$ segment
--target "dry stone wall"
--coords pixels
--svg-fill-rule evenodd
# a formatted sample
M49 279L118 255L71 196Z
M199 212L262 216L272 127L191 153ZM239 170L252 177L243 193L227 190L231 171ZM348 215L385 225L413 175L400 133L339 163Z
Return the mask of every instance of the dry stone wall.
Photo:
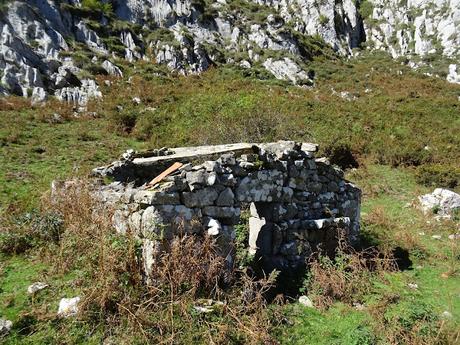
M101 197L117 206L112 220L118 232L132 231L142 239L145 269L147 274L155 263L155 257L166 241L181 233L206 233L216 237L223 254L232 265L234 252L235 226L240 223L242 210L249 210L249 247L251 252L260 258L265 268L283 270L297 267L315 249L333 250L336 243L337 229L343 229L352 243L356 241L359 229L360 205L360 190L343 178L343 171L329 164L325 158L315 159L317 145L287 141L265 144L241 144L156 150L149 153L149 157L139 156L129 151L122 160L94 170L94 174L114 177L116 181L101 188ZM176 161L184 164L179 169L152 187L148 187L148 182Z

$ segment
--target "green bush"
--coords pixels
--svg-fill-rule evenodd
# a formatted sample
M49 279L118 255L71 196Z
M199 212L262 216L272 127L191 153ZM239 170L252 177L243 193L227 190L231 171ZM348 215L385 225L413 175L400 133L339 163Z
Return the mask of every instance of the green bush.
M418 168L416 172L416 181L420 184L431 187L436 187L455 188L460 186L460 168L456 166L449 165L435 164L430 165L423 165Z
M106 15L110 15L113 11L113 9L111 3L102 3L101 0L82 0L82 7L91 10L95 11L99 11Z
M131 133L135 126L138 118L138 112L133 110L127 109L128 110L123 110L115 112L110 115L110 122L119 132L124 133Z
M323 26L327 25L329 21L328 17L322 14L319 17L319 22L321 26Z
M331 163L338 166L342 169L355 168L359 165L351 148L349 143L335 142L325 147L324 152L325 156L328 157Z
M362 18L366 19L372 16L374 5L370 2L366 0L365 0L360 3L359 8L358 10Z

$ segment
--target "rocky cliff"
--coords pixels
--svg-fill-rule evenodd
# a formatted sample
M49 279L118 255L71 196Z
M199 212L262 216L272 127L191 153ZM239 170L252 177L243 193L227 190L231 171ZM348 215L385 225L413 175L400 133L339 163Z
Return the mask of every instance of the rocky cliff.
M38 0L16 1L3 0L0 4L0 93L4 95L13 94L32 97L34 101L41 101L51 94L63 100L84 106L89 98L102 96L94 79L94 74L108 74L121 76L123 61L145 60L183 74L199 73L214 65L232 65L262 77L270 75L303 86L312 86L314 74L307 64L315 55L328 54L349 55L360 49L375 49L388 51L394 58L407 57L406 62L415 67L436 65L438 72L452 82L460 82L456 66L459 57L460 37L460 0L364 0L217 0Z

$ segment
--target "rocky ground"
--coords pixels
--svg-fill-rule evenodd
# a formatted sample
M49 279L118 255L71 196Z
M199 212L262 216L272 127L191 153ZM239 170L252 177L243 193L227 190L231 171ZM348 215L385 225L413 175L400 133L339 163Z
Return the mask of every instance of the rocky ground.
M382 50L412 67L455 83L460 82L457 66L460 42L460 5L457 0L435 1L428 0L407 2L367 0L361 1L248 1L242 0L213 2L205 0L179 2L140 0L127 1L75 0L58 1L52 0L13 1L5 0L1 3L0 21L1 35L0 67L3 71L1 76L0 93L32 97L33 101L42 101L50 95L71 103L78 107L85 107L89 99L101 97L100 87L94 79L94 74L122 75L124 63L142 60L184 75L200 73L214 66L228 65L263 79L272 76L300 86L311 87L315 82L315 69L309 64L315 55L328 56L336 54L342 58L359 54L361 49Z

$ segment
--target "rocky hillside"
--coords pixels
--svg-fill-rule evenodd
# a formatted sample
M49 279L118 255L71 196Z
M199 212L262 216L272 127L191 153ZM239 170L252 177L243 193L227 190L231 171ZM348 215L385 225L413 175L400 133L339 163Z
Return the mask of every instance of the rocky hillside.
M388 51L392 56L426 73L434 73L452 82L460 83L460 77L457 73L460 49L460 0L357 0L172 0L34 0L20 1L0 0L0 95L13 94L32 97L34 101L40 101L51 95L83 107L91 97L102 97L93 75L104 74L122 76L124 64L138 60L150 61L158 74L170 69L182 74L199 73L213 66L225 65L246 70L247 74L261 78L277 77L301 86L314 85L314 72L309 66L309 61L319 55L344 57L359 53L359 49L376 49Z

